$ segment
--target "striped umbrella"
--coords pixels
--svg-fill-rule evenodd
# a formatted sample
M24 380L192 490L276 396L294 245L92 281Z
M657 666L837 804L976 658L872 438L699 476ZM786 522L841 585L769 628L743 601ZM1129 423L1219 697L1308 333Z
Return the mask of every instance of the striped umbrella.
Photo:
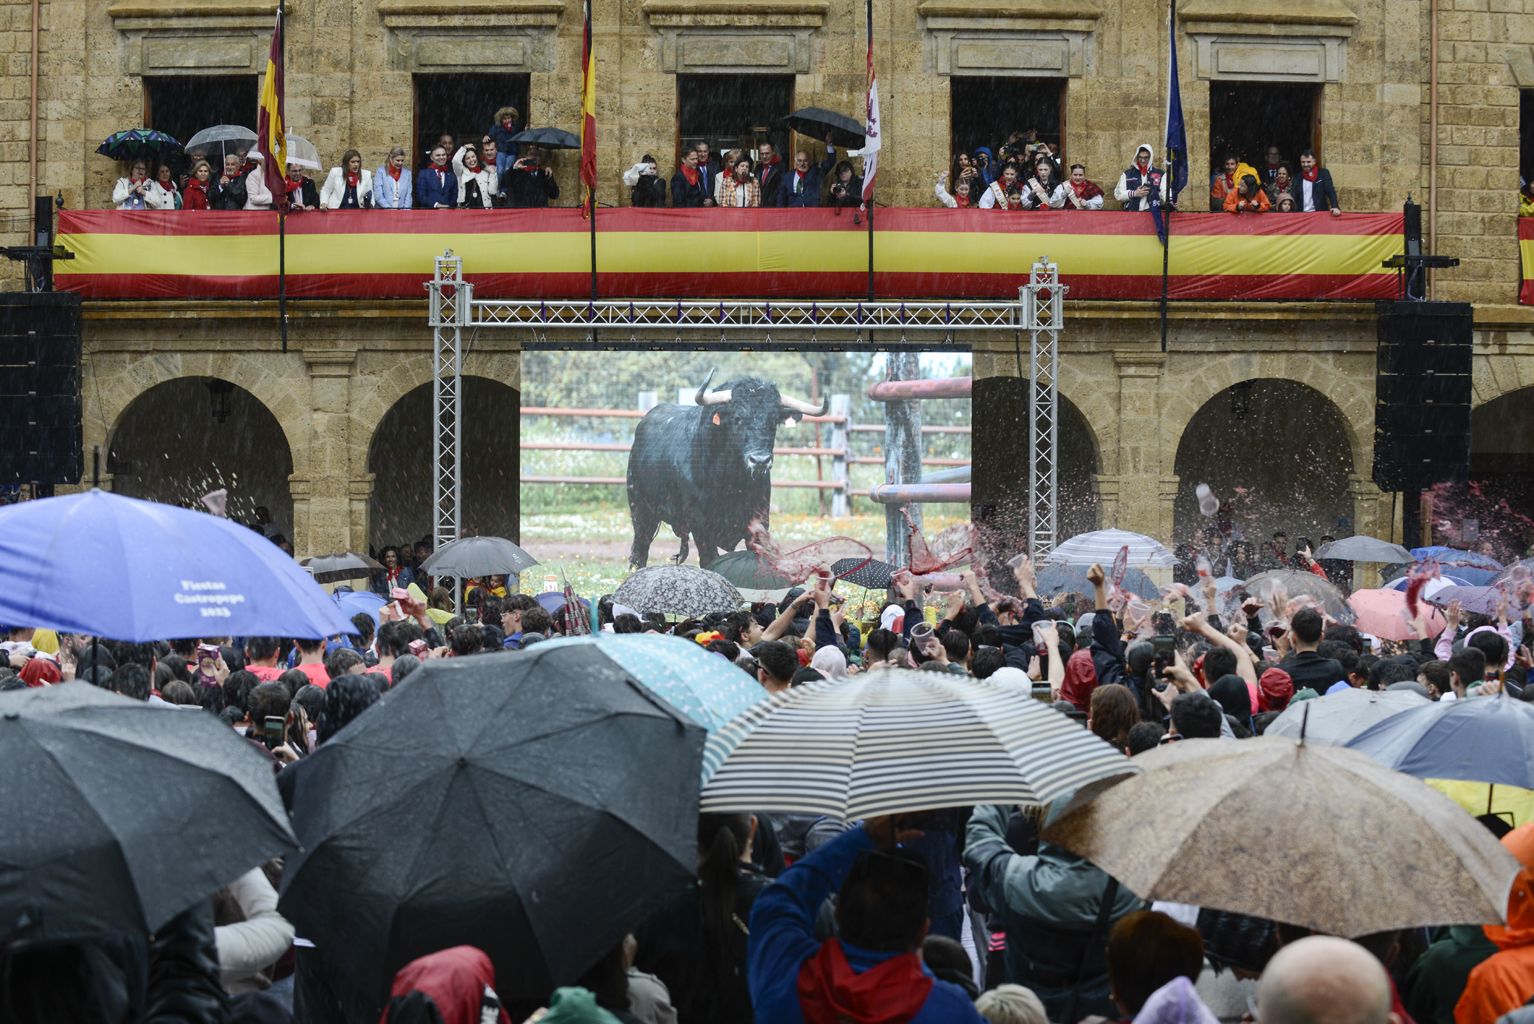
M1096 563L1106 567L1111 565L1123 547L1129 548L1127 565L1133 567L1173 567L1177 562L1170 550L1155 540L1144 535L1115 529L1109 529L1080 534L1057 546L1047 557L1047 563L1089 566Z
M979 804L1047 804L1085 785L1139 771L1128 758L1066 716L1017 689L945 673L887 669L844 680L829 680L797 687L753 707L710 738L705 750L702 812L781 811L853 820L877 815Z

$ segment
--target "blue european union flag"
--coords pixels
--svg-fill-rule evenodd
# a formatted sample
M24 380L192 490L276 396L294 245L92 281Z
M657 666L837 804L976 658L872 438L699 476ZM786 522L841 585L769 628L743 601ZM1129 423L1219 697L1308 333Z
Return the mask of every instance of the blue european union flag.
M1166 125L1165 147L1167 166L1171 175L1169 200L1175 204L1177 194L1186 186L1189 172L1186 132L1180 92L1177 51L1176 0L1172 0L1169 22L1170 61L1169 68L1169 86Z

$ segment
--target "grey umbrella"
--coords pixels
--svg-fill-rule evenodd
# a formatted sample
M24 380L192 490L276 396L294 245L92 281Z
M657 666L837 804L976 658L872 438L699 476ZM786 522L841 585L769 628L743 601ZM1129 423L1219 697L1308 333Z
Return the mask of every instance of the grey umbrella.
M370 556L353 552L323 555L301 560L300 564L309 569L317 583L329 583L357 579L369 579L376 573L384 570L384 566Z
M118 696L83 682L0 694L0 750L4 750L7 782L0 794L0 930L11 940L67 939L89 932L149 933L254 866L297 845L275 785L270 762L215 717L197 710L177 711Z
M796 585L795 581L775 569L754 552L747 550L726 553L712 563L710 570L722 576L739 591L742 598L754 602L778 602Z
M1327 543L1315 552L1315 557L1319 559L1396 564L1409 563L1413 560L1409 551L1400 545L1366 535L1356 535Z
M1372 726L1391 717L1431 703L1428 699L1410 691L1372 691L1349 689L1312 700L1293 703L1269 724L1263 735L1299 737L1303 729L1306 741L1330 745L1344 745Z
M654 613L694 617L716 612L734 612L743 604L742 596L731 583L718 573L687 565L659 565L641 569L629 576L613 595L614 604L625 604L641 613Z
M1534 706L1505 696L1431 703L1385 720L1355 737L1348 746L1396 770L1422 778L1461 780L1534 788Z
M518 574L538 564L537 560L510 540L497 537L468 537L444 544L422 563L421 569L431 575L460 579L490 575L509 575Z

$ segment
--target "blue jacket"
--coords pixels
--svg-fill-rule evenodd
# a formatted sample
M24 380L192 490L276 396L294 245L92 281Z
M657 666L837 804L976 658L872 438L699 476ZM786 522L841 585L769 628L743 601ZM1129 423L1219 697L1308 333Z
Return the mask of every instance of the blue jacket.
M834 165L835 153L832 149L820 164L812 164L805 174L802 188L797 194L794 190L794 184L798 171L792 167L784 168L781 175L776 206L784 208L817 207L821 205L821 197L825 176Z
M799 1004L798 979L802 966L821 949L815 935L815 917L823 901L838 890L859 855L874 848L864 829L854 828L793 865L757 897L751 913L748 955L748 981L757 1024L802 1024L804 1018ZM924 1004L910 1024L985 1024L962 989L949 982L935 980ZM899 954L865 950L842 942L843 951L852 969L860 974Z
M392 210L412 208L413 192L411 174L402 169L398 183L393 179L386 167L380 167L373 173L373 200L375 209L387 209Z
M443 183L439 186L435 167L427 167L418 172L415 187L416 204L418 208L433 209L439 203L448 208L456 208L458 196L457 180L451 169L442 168Z

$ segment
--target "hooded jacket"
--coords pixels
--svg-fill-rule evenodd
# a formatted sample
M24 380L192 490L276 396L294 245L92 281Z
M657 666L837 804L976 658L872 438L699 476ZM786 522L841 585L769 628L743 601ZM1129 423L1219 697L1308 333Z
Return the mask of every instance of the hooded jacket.
M390 1001L380 1020L380 1024L411 1024L417 1022L440 1021L444 1024L481 1024L483 1011L493 1008L496 1013L490 1018L502 1024L511 1024L494 991L495 972L488 955L474 946L460 945L418 958L402 967L393 980Z
M1122 203L1125 210L1137 211L1148 209L1147 202L1151 196L1135 197L1131 194L1140 187L1143 178L1147 173L1153 181L1159 180L1161 202L1166 203L1169 195L1169 183L1164 175L1156 169L1153 147L1148 144L1141 144L1136 147L1134 154L1136 158L1142 149L1148 152L1147 170L1143 175L1137 164L1133 162L1120 177L1114 191L1114 198Z
M1455 1024L1493 1024L1500 1016L1524 1005L1534 990L1534 823L1526 823L1504 836L1501 842L1525 868L1516 876L1508 898L1506 926L1490 925L1484 927L1484 934L1499 950L1471 971L1467 985L1454 1010Z
M816 939L815 920L821 904L839 889L859 855L873 849L873 842L863 828L854 828L797 862L755 900L749 927L749 985L757 1019L775 1024L818 1024L822 1021L869 1022L895 1020L921 1024L985 1024L967 995L956 985L935 979L914 952L896 953L867 950L842 942L822 943ZM879 1015L897 1007L897 1017Z

